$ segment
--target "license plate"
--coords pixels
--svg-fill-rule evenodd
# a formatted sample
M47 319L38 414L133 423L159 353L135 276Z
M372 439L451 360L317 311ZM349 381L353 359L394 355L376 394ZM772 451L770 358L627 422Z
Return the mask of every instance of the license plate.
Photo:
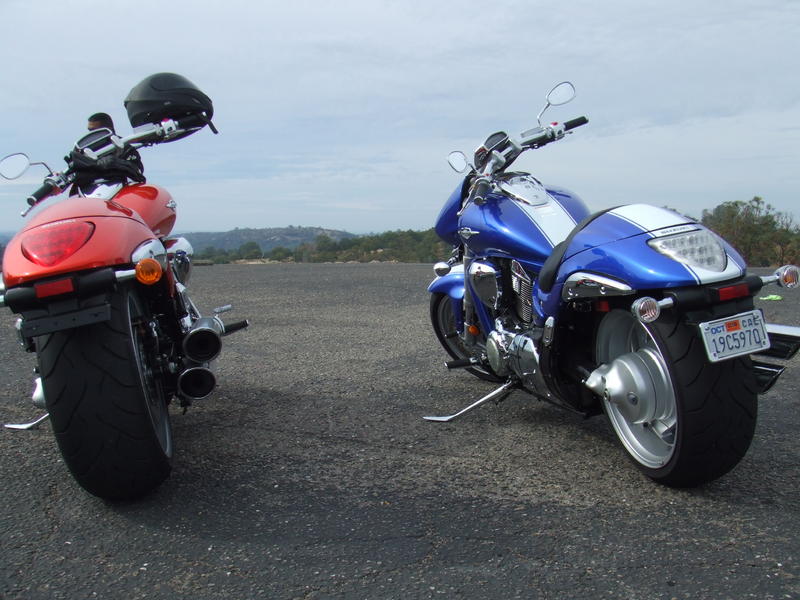
M759 309L708 322L700 323L699 327L708 358L712 363L734 357L764 350L770 347L769 338L766 331L762 310Z

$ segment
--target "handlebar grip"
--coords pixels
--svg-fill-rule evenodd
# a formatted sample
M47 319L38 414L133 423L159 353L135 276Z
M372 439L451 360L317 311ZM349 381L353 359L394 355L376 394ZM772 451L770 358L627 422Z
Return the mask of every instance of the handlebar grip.
M490 191L491 187L488 181L484 180L480 180L475 186L472 196L472 200L478 203L483 202Z
M589 120L584 116L582 116L565 122L563 123L565 131L568 131L577 127L587 124Z
M56 188L53 184L49 182L45 182L42 186L35 191L27 198L27 202L29 206L33 206L37 203L53 193Z

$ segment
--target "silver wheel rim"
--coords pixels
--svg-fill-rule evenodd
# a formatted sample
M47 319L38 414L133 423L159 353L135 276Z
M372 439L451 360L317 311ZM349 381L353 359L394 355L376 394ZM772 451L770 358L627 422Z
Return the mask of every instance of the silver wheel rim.
M651 332L642 324L626 311L613 311L605 317L600 326L597 339L597 357L599 364L618 361L625 366L624 372L630 375L629 385L624 392L602 398L604 407L615 432L627 450L635 460L647 468L656 469L666 465L674 453L678 425L676 400L671 376L664 357Z

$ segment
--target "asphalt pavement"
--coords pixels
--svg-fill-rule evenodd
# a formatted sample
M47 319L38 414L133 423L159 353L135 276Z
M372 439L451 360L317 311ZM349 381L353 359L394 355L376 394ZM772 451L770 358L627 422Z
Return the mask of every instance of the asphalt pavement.
M110 504L88 495L73 482L58 452L48 424L35 431L0 430L0 598L148 598L593 598L664 599L729 598L787 599L800 597L800 490L798 462L800 359L794 359L774 389L762 397L755 440L741 464L724 478L695 490L672 490L649 481L627 460L603 416L586 420L517 392L500 405L489 404L450 424L426 423L422 415L450 413L494 389L466 372L448 373L428 320L427 285L432 276L431 265L383 264L329 264L321 265L219 265L195 268L190 288L201 311L233 302L229 320L250 318L251 328L227 338L217 366L219 389L184 414L172 409L176 451L172 476L152 494L134 503ZM35 359L16 345L10 311L0 313L0 421L23 422L41 413L29 401ZM785 299L759 302L770 321L800 325L800 292L770 289Z

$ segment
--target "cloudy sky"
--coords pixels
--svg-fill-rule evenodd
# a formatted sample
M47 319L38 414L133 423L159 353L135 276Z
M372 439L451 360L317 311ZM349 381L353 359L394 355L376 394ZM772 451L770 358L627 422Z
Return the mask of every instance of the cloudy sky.
M591 122L560 143L524 155L516 164L546 182L573 189L595 210L614 204L641 202L671 206L694 216L725 201L750 199L756 194L800 223L800 78L800 4L797 0L621 1L398 1L366 0L313 1L107 0L0 0L0 46L3 51L0 92L0 156L20 150L57 168L92 112L109 111L122 134L130 131L122 101L133 86L150 73L169 70L186 76L213 98L218 137L206 129L187 139L142 151L148 180L169 188L179 205L178 231L297 225L330 227L359 233L431 227L440 207L460 179L445 163L453 148L471 152L486 135L501 128L514 135L534 124L547 89L564 78L573 81L579 94L571 104L550 110L549 119L563 120L586 114ZM0 232L18 228L25 196L38 186L45 172L34 167L19 181L0 180Z

